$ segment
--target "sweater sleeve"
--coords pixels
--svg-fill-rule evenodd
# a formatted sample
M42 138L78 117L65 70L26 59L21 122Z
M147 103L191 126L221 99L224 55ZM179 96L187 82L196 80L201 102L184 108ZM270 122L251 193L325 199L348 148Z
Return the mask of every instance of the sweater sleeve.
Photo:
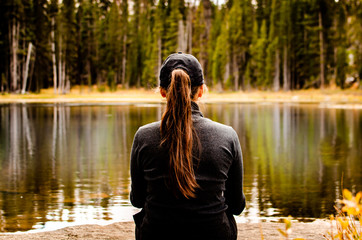
M144 178L143 173L142 167L140 163L140 144L138 140L138 131L135 135L131 151L130 167L131 177L131 185L130 200L133 206L137 207L138 208L143 208L144 204L145 204L146 192L146 182Z
M230 214L237 215L241 214L245 207L245 197L243 191L243 162L242 153L239 140L237 135L235 131L233 131L233 153L234 157L228 173L228 178L226 182L225 199L228 206L227 212Z

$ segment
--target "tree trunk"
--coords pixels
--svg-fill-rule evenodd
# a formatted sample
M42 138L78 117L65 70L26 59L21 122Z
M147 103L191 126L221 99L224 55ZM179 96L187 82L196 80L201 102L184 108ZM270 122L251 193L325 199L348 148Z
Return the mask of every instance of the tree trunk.
M128 35L124 34L123 39L123 45L122 62L122 88L124 88L128 89L128 84L126 82L126 60L127 48L126 44L127 40L127 36Z
M186 25L187 31L187 42L188 40L187 46L188 44L187 48L189 53L192 53L192 7L190 7L189 10L188 18L187 23L187 27Z
M26 60L28 55L23 54L21 61L21 63L19 63L19 65L22 64L21 68L22 70L19 74L19 79L22 80L23 80L20 84L24 84L24 80L25 73L26 69ZM22 41L22 45L21 49L25 50L26 48L26 43L27 45L26 41ZM23 85L21 87L21 94L22 92Z
M161 68L162 60L162 41L161 36L158 36L157 44L158 46L158 56L157 65L158 63L157 70L157 86L160 86L159 73Z
M28 51L27 56L25 68L23 79L23 84L21 93L24 94L26 89L28 75L30 59L31 57L32 48L33 46L31 42L30 42L28 47Z
M224 90L224 86L227 80L229 79L230 75L230 64L228 60L226 64L225 63L225 68L224 79L225 80L221 81L220 91ZM227 59L229 59L228 57Z
M321 11L319 11L319 31L320 49L320 80L321 86L320 84L321 89L324 89L325 80L324 65L324 42L323 33L322 16Z
M62 65L62 83L60 87L61 89L61 93L64 94L65 92L65 87L67 74L66 73L66 64L65 60L64 61ZM65 57L64 55L64 59L66 58Z
M11 47L10 64L11 72L10 70L11 76L11 88L10 88L12 91L16 91L18 87L18 74L17 70L18 64L18 54L17 56L19 42L18 41L20 24L14 19L13 20L11 26L9 29L10 31L10 43Z
M186 29L187 39L187 49L189 53L192 53L192 9L190 5L189 12L189 13L187 17Z
M180 19L178 23L178 51L185 52L187 47L187 41L185 33L185 29L182 18Z
M52 53L53 71L53 80L54 90L54 94L56 94L57 90L57 68L56 61L55 38L55 18L53 15L51 23L51 49Z
M210 37L212 22L212 4L210 0L202 0L203 7L204 11L203 12L204 22L205 26L202 34L200 50L200 56L203 62L203 65L205 81L209 80L208 72L209 58L208 48L208 44Z
M70 84L71 86L69 76L70 75L67 75L66 79L67 77L66 84L63 89L64 89L63 93L65 94L70 92Z
M274 83L274 91L279 91L280 87L280 81L279 83L280 75L280 65L279 67L280 63L279 50L278 48L275 53L275 64L274 69L275 67L275 73L273 81Z
M289 82L288 69L288 58L287 60L288 54L288 50L286 45L284 45L283 52L284 52L283 63L283 90L286 91L290 90Z
M29 78L29 84L28 89L31 89L31 86L34 72L35 66L36 55L36 51L34 51L33 57L33 61L31 61L31 64Z
M59 37L59 62L58 60L59 67L58 65L59 73L59 82L58 93L60 94L62 91L61 87L63 83L63 74L62 57L62 40L60 35Z
M337 59L338 59L337 55L337 51L338 51L337 47L334 47L334 62L335 64L333 72L333 76L330 82L330 86L336 87L337 85L337 78L338 74Z
M234 86L234 90L237 91L238 91L239 87L239 71L237 61L237 57L235 53L233 56L233 70Z
M204 10L205 27L205 36L209 37L212 25L212 4L210 0L202 0L202 2Z
M88 92L91 92L92 90L92 84L91 69L91 64L90 59L88 59L87 64L87 74L88 88Z

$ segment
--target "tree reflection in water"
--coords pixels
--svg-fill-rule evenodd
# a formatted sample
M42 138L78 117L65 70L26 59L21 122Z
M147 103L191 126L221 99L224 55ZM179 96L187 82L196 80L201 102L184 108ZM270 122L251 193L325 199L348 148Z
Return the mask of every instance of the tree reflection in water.
M128 198L130 187L129 164L129 154L134 134L139 126L160 119L163 107L159 105L77 105L68 104L38 105L11 104L0 106L0 231L23 231L42 228L49 229L49 223L72 223L81 224L96 221L100 222L130 220L135 209L131 207ZM244 155L245 189L248 205L241 219L248 220L291 215L300 219L325 217L334 212L333 206L336 199L341 197L341 181L343 175L343 187L358 191L362 188L361 164L362 110L320 108L316 105L293 105L287 104L213 104L201 106L205 116L217 121L230 125L238 132Z

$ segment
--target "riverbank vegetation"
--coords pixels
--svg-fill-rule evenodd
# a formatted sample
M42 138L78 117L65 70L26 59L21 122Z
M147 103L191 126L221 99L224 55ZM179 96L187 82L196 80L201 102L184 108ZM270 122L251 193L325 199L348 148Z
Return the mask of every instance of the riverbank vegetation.
M336 208L338 213L337 216L331 216L331 221L336 223L334 229L333 224L330 231L325 236L327 240L362 240L362 191L357 193L354 197L348 189L344 189L343 194L343 199L338 203L343 205L339 208Z
M282 91L261 91L257 90L247 91L220 91L208 90L200 100L201 103L214 103L237 102L243 103L252 102L272 102L317 103L338 104L343 103L345 108L347 106L355 108L361 108L362 104L362 91L350 89L345 90L337 89L325 89L323 90L313 89L308 90ZM0 103L23 102L91 102L95 103L100 102L124 102L133 103L137 102L148 103L159 103L164 101L156 89L133 88L125 90L120 87L117 90L111 91L107 88L101 91L96 86L88 87L73 86L67 94L62 94L54 93L53 88L43 89L38 93L28 93L24 94L8 93L0 94Z
M331 86L340 88L359 87L362 76L362 0L229 0L225 2L170 0L149 1L131 0L18 0L16 1L1 1L0 14L0 91L16 93L39 92L44 88L52 88L55 94L68 93L74 85L96 85L100 90L108 88L114 91L119 84L122 88L137 87L152 88L157 86L157 76L162 62L170 53L181 51L194 54L199 60L204 70L206 82L213 90L248 90L253 89L283 91Z
M347 189L343 189L343 200L340 200L336 208L337 212L336 216L332 215L330 216L331 224L331 228L323 235L326 240L362 240L362 192L358 192L355 196ZM292 226L291 217L289 217L284 219L285 231L279 228L278 230L284 238L284 239L288 240L289 236L292 231ZM303 238L293 238L293 240L306 240ZM264 240L263 234L261 232L261 239Z

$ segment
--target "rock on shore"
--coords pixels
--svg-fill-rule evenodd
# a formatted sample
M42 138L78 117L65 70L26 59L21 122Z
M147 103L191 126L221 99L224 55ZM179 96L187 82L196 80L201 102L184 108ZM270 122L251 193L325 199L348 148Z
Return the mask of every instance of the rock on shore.
M0 240L17 240L21 239L34 240L45 239L49 240L72 239L85 239L90 240L94 239L110 240L114 239L121 240L134 240L134 222L119 222L104 226L96 225L84 225L68 227L54 231L33 233L0 234ZM238 240L244 240L249 239L254 240L261 239L261 232L266 240L282 239L281 236L277 228L284 229L284 224L280 223L263 222L261 223L238 223ZM317 220L317 221L306 223L292 222L292 231L288 239L301 238L312 240L324 239L322 234L326 234L330 229L330 223L327 221Z

